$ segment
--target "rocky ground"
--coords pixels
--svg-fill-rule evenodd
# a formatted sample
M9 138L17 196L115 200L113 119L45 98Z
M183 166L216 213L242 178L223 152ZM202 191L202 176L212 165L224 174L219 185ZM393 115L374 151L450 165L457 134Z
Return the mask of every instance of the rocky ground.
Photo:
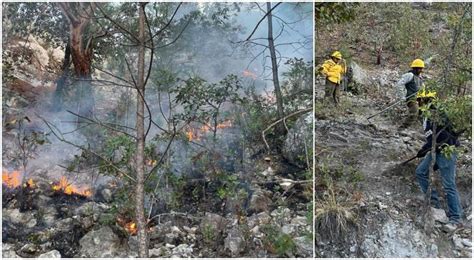
M308 180L304 153L311 139L311 116L304 115L297 121L288 134L284 151L287 156L276 154L268 156L253 144L240 148L242 133L234 127L219 131L219 142L213 145L219 155L213 165L229 175L220 177L233 187L221 194L216 179L209 179L206 172L207 166L195 162L202 153L202 146L214 147L205 140L196 141L199 145L180 140L173 143L170 167L183 186L159 189L156 194L162 203L151 210L149 229L151 257L312 257L312 227L310 209L312 195L311 191L312 181ZM50 141L37 146L26 164L26 170L22 169L21 150L18 146L18 136L49 131L36 114L35 106L23 104L14 108L29 117L22 131L13 127L3 130L3 173L21 172L21 186L14 188L3 184L2 203L2 233L3 257L137 257L137 244L136 237L130 227L133 217L117 213L116 205L121 196L117 188L123 180L114 177L101 175L96 168L83 164L70 171L68 167L74 159L81 156L81 151L49 136ZM67 177L69 182L76 185L91 187L91 196L64 194L65 190L53 190L62 176ZM59 124L68 120L54 112L43 112L42 117ZM76 131L69 139L80 144L84 139ZM243 191L242 196L228 192ZM35 185L25 185L30 178ZM231 156L233 150L240 154Z
M388 69L381 71L363 70L359 65L355 74L361 92L358 96L348 92L343 93L340 108L334 108L331 104L321 103L324 89L322 83L316 86L317 103L316 114L316 193L316 214L319 207L328 206L324 202L328 192L328 186L323 176L328 172L336 176L333 185L338 191L337 203L346 215L348 222L343 234L335 238L329 238L317 230L316 239L316 256L324 257L472 257L472 236L471 143L466 140L462 141L464 153L458 157L457 172L457 186L460 193L464 215L464 227L455 230L446 228L447 217L444 211L426 207L423 197L416 181L414 172L419 159L413 161L405 165L400 164L415 155L424 141L421 124L404 130L399 130L403 117L404 109L402 105L390 112L367 121L366 117L379 111L388 104L394 94L393 85L397 78L396 72ZM425 218L425 209L433 210L434 226L427 231L425 224L431 220Z
M150 257L240 257L245 256L260 257L283 256L307 257L312 255L312 228L308 206L311 200L311 193L308 189L311 185L311 181L306 181L302 169L293 165L286 160L276 155L266 158L260 156L248 162L245 172L241 171L235 172L236 179L247 192L243 198L236 196L228 196L224 199L219 199L214 186L204 180L196 182L187 181L183 190L180 205L173 209L169 206L155 210L149 225L150 245ZM135 257L137 245L136 237L121 218L113 209L116 198L116 183L121 181L114 178L101 176L95 169L87 169L82 174L89 177L95 176L95 182L92 196L88 197L75 194L69 195L62 190L55 191L52 187L59 176L73 176L66 169L55 165L55 161L43 163L44 168L39 168L42 151L47 153L53 144L42 145L32 163L36 169L28 173L34 184L21 186L14 188L3 185L2 201L3 243L3 257ZM14 149L14 142L4 142L4 151ZM206 187L207 191L197 195L190 191L202 190L198 187ZM8 158L14 154L5 153L3 158ZM4 169L8 169L7 163L4 159ZM292 133L293 139L299 133ZM177 169L186 170L186 166Z

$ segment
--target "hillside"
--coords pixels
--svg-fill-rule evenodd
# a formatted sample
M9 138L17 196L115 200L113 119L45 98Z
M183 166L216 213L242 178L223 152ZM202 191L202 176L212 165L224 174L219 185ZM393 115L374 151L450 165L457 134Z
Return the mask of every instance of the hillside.
M450 10L439 11L437 6L411 6L400 4L362 4L346 7L352 9L354 17L338 24L329 22L326 26L318 30L316 56L320 64L333 50L340 50L352 71L352 76L346 90L342 91L339 106L335 107L331 100L324 98L325 80L318 74L315 87L316 113L315 127L316 187L315 193L316 257L472 257L472 175L472 147L470 134L460 138L461 146L456 166L456 182L464 214L462 227L455 229L447 229L446 204L445 197L441 196L443 209L434 209L427 204L416 179L415 170L421 159L417 158L406 164L401 164L415 155L425 141L422 125L419 121L407 129L399 128L407 115L406 105L402 102L386 112L367 120L368 117L381 111L398 99L396 83L409 68L410 60L420 57L432 63L425 68L424 78L433 85L442 78L444 62L443 54L432 48L420 48L416 55L394 48L393 44L409 44L413 42L398 40L393 33L408 34L399 26L392 26L390 18L396 16L397 10L413 9L406 14L425 18L417 29L433 32L419 41L429 43L441 34L452 35L452 28L440 20L436 24L426 17L455 15ZM381 64L377 64L377 54L369 37L378 33L387 39L381 57ZM438 172L435 172L435 185L438 190L442 190ZM463 81L462 88L466 88L466 94L471 92L470 81ZM370 24L372 16L374 24L382 24L380 28ZM401 14L398 21L404 21ZM445 30L432 30L438 27ZM430 28L423 28L426 23ZM438 93L444 92L438 88ZM390 39L397 39L400 43Z

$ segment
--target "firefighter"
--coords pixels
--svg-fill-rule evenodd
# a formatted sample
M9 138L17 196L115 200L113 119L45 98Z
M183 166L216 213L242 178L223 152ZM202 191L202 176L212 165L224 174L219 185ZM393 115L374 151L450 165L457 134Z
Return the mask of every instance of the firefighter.
M330 59L326 60L321 66L320 71L326 78L326 83L325 94L325 98L332 97L335 105L337 106L339 102L340 89L340 85L342 77L345 72L345 68L341 65L342 55L339 51L336 51L331 54Z
M423 85L423 80L421 74L425 66L423 60L419 59L415 59L411 64L411 70L404 74L401 78L396 84L399 89L405 88L406 90L405 101L408 108L408 116L400 128L406 128L412 125L416 120L418 116L418 112L419 108L417 103L416 94L421 88ZM402 93L402 91L399 92Z
M458 135L460 134L454 132L448 119L445 116L443 122L436 124L436 163L433 170L439 170L443 186L448 207L449 224L457 226L462 224L461 218L462 214L462 210L459 196L456 185L456 152L449 154L441 152L447 146L459 146ZM431 150L433 139L433 122L428 118L423 118L423 125L425 133L426 141L422 148L418 152L416 156L423 159L416 168L416 177L422 191L426 194L430 185L429 178L429 169L432 158L431 154ZM420 102L420 105L425 105L434 112L437 109L430 102L436 98L436 92L423 89L417 93L417 98ZM437 208L441 207L439 200L438 193L435 188L431 185L431 205Z

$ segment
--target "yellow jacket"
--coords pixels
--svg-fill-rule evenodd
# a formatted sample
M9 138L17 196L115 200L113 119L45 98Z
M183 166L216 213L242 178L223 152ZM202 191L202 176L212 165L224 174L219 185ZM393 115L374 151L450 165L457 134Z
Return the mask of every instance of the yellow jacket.
M342 76L345 72L345 68L339 64L335 63L332 59L328 59L330 60L327 60L322 64L321 69L322 74L324 74L328 80L334 83L338 84L341 82Z

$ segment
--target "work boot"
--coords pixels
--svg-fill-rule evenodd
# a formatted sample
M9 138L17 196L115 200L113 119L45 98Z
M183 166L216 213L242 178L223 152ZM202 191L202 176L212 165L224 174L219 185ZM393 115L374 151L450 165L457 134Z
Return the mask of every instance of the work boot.
M451 233L463 227L463 225L461 221L454 221L450 220L449 223L445 224L442 228L443 231L447 233Z

